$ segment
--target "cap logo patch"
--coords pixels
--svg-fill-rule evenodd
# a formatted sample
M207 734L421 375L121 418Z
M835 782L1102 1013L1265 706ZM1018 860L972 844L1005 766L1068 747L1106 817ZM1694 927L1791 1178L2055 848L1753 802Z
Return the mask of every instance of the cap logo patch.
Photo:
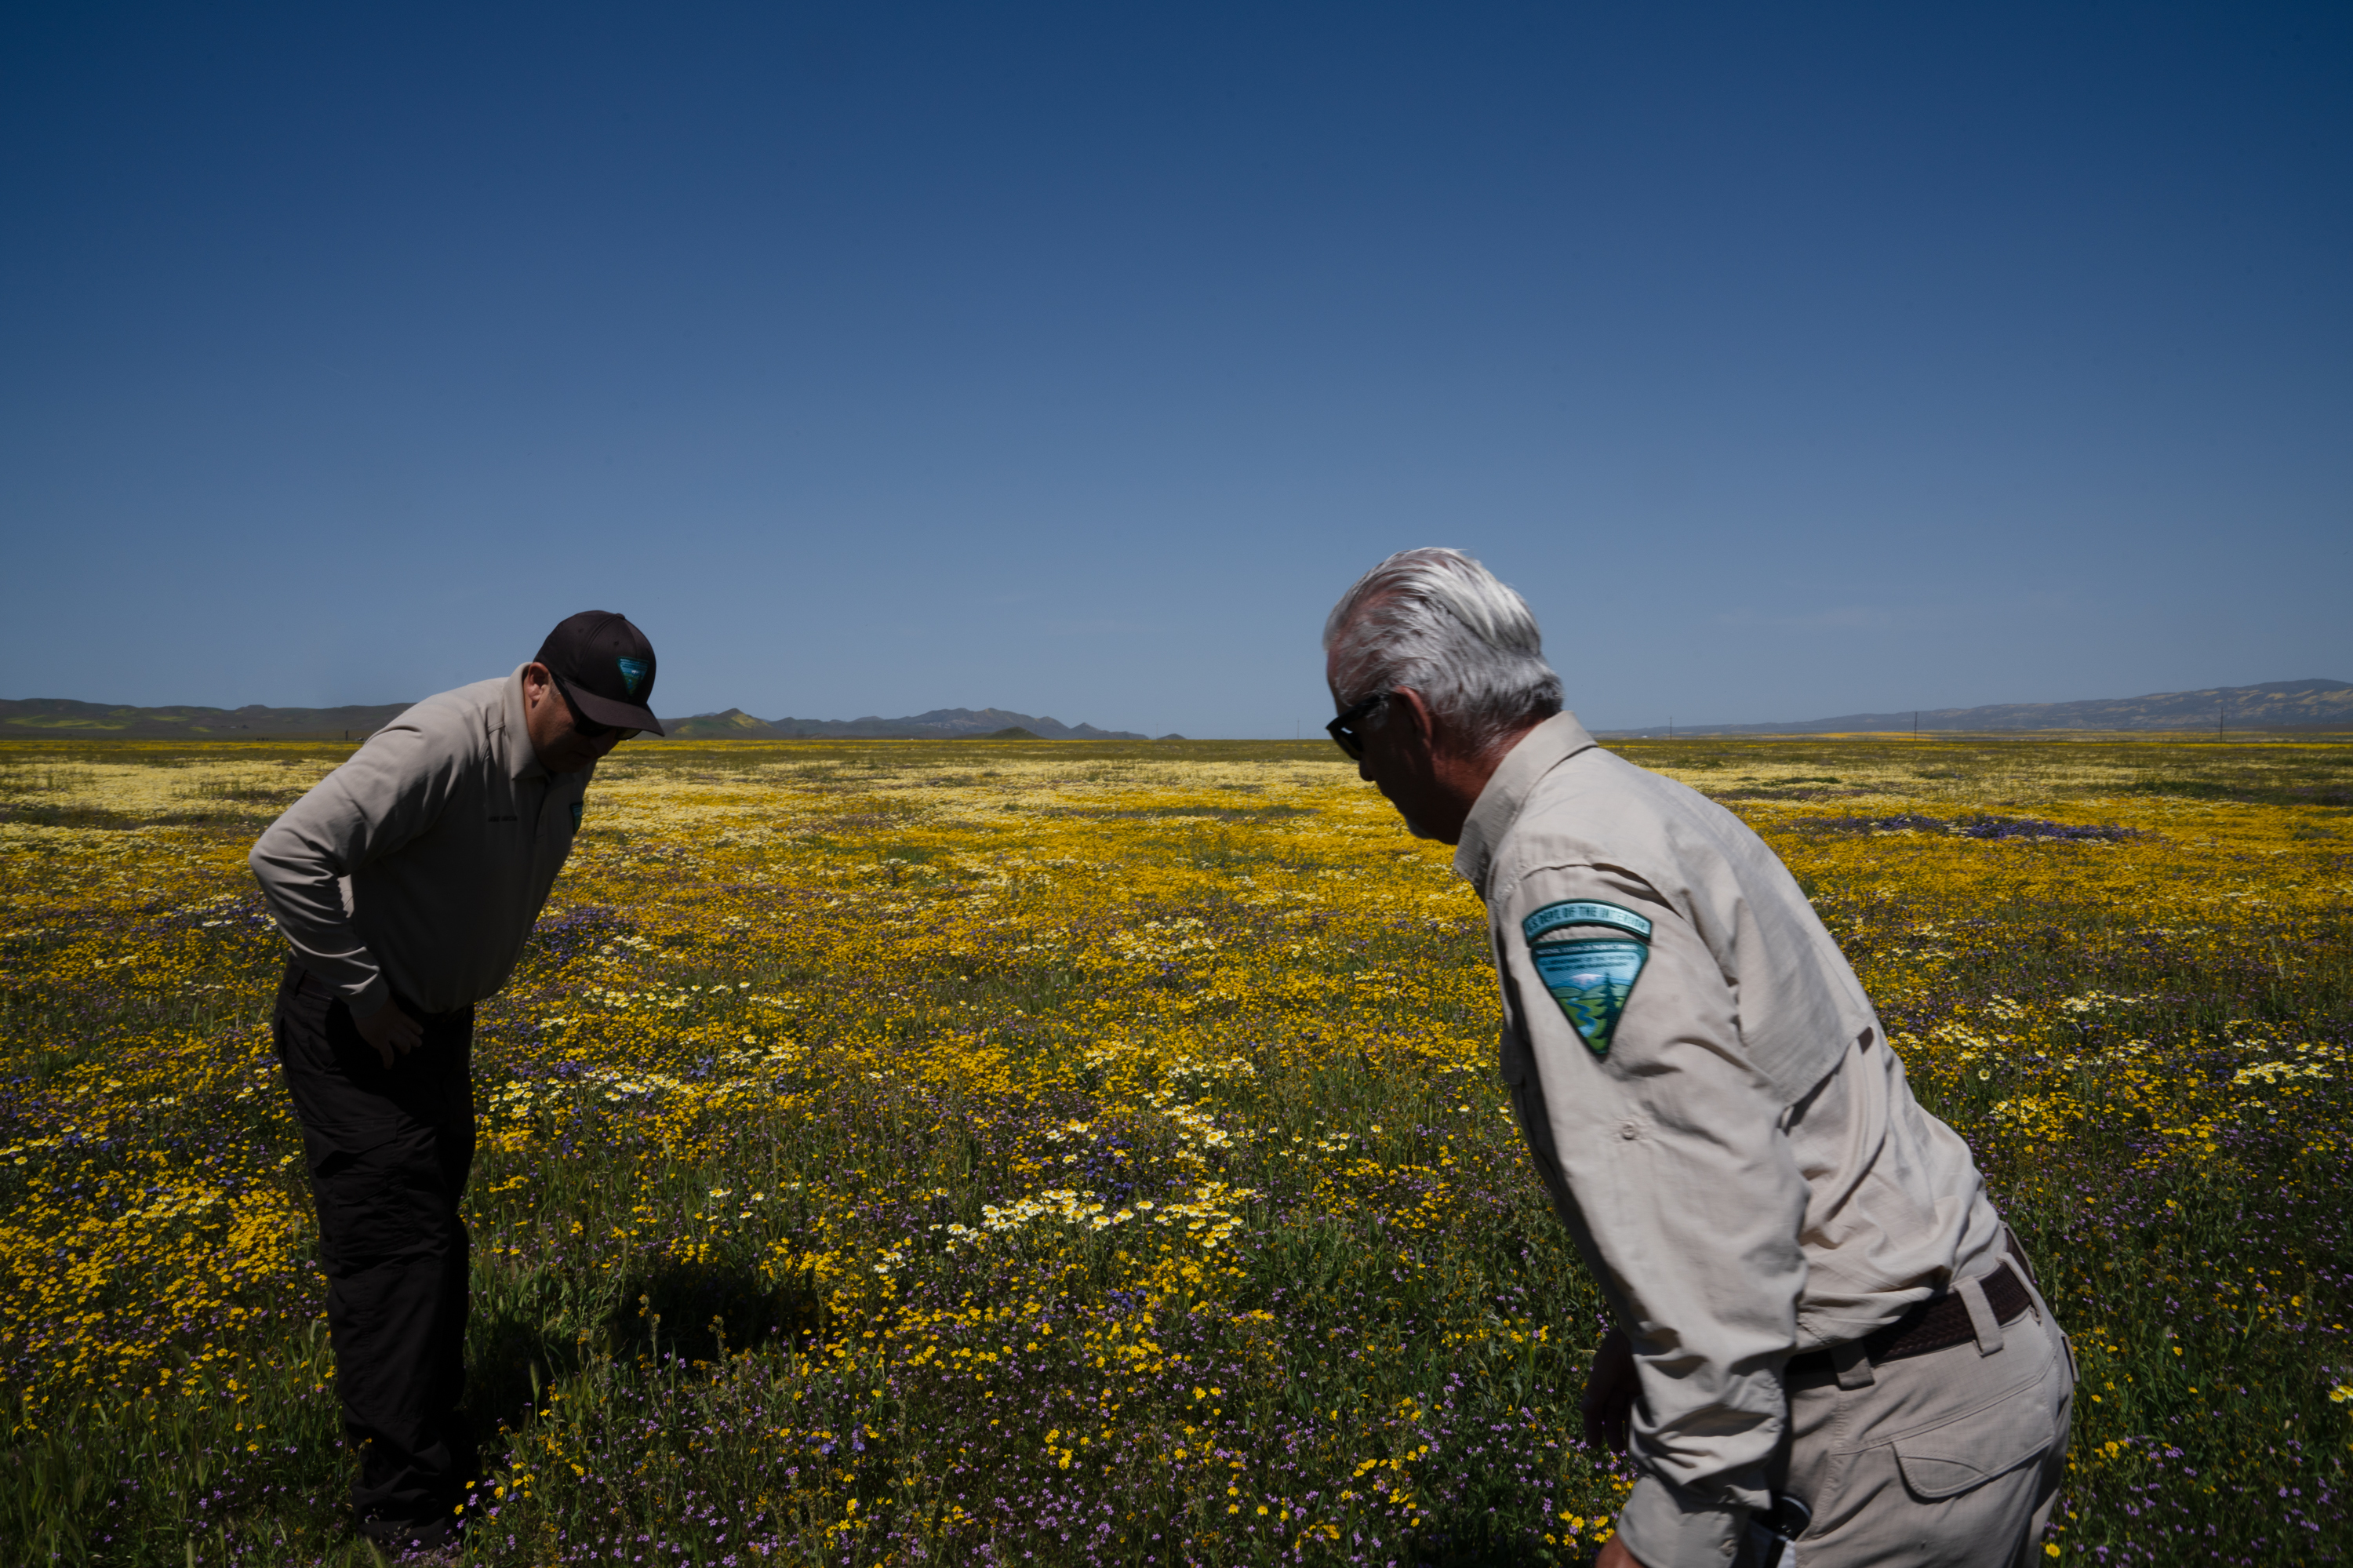
M1573 1028L1597 1058L1606 1058L1619 1022L1647 960L1651 922L1615 905L1593 901L1574 901L1546 906L1523 920L1523 934L1536 972ZM1607 928L1609 935L1598 935L1596 927Z
M616 659L628 697L635 697L638 694L639 686L648 673L649 666L645 662L625 657Z

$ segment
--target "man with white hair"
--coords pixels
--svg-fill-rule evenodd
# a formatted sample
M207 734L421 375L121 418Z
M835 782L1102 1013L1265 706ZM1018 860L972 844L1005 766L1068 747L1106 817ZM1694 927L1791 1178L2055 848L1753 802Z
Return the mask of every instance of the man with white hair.
M2074 1376L2072 1354L1960 1137L1917 1105L1862 987L1788 870L1747 826L1700 794L1603 751L1567 711L1526 603L1468 555L1432 547L1390 556L1341 597L1324 630L1335 739L1419 835L1459 845L1454 866L1486 902L1504 1010L1500 1061L1535 1167L1603 1292L1615 1325L1598 1350L1585 1396L1586 1438L1630 1454L1640 1475L1598 1568L1771 1564L1792 1539L1806 1568L1859 1564L2025 1564L2037 1553L2063 1466Z

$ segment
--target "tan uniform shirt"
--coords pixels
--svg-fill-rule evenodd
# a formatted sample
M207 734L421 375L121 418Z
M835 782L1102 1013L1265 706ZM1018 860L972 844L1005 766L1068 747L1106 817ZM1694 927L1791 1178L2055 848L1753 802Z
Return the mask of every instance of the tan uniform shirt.
M541 767L528 736L520 668L513 674L438 694L407 709L285 812L259 840L248 859L299 962L364 1015L383 1004L387 986L427 1012L452 1012L492 995L505 982L573 842L592 768L557 777Z
M1551 1196L1633 1343L1641 1389L1630 1440L1640 1478L1619 1524L1627 1545L1648 1568L1724 1563L1754 1508L1768 1501L1767 1470L1787 1427L1781 1367L1791 1354L1860 1339L1957 1277L1989 1273L2000 1260L2001 1229L1965 1143L1916 1105L1862 986L1788 870L1751 830L1700 794L1603 751L1567 712L1523 737L1485 787L1467 822L1454 865L1486 901L1506 1014L1500 1052L1526 1139Z

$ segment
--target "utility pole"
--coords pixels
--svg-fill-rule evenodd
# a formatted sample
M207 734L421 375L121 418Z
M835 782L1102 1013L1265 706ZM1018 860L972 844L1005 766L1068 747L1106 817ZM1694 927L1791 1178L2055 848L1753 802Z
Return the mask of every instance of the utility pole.
M1919 736L1919 712L1915 710L1915 717L1914 736L1915 743Z
M1668 725L1668 738L1672 740L1673 736L1673 722L1671 715Z

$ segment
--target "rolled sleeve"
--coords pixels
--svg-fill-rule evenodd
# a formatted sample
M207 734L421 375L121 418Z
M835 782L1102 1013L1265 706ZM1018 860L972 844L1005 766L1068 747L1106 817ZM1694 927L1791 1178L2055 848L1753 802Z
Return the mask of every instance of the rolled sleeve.
M1640 1393L1631 1427L1631 1456L1643 1474L1620 1523L1629 1547L1644 1564L1723 1563L1749 1510L1769 1502L1768 1471L1787 1425L1781 1368L1793 1349L1806 1266L1799 1239L1809 1192L1781 1126L1785 1107L1742 1051L1736 994L1692 927L1657 892L1625 874L1597 866L1551 866L1525 873L1497 903L1494 936L1514 1023L1523 1032L1538 1093L1522 1113L1556 1202L1632 1343ZM1590 1040L1535 965L1522 922L1557 905L1602 902L1648 923L1644 958L1610 1033Z

